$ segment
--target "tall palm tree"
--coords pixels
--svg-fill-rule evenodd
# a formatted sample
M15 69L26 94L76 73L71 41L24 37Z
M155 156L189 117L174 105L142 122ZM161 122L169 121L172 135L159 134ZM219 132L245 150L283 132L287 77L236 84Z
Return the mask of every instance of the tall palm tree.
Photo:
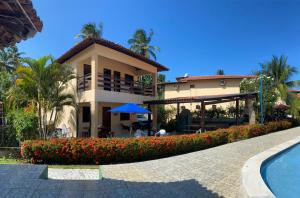
M217 75L224 75L225 74L223 69L218 69L216 72Z
M282 100L286 100L287 98L288 92L289 94L288 89L292 87L299 86L300 84L300 80L291 80L291 78L294 74L298 73L298 71L296 67L289 65L287 61L289 59L285 56L283 55L279 56L281 57L273 56L272 60L263 64L263 71L266 75L271 77L274 78L274 85L278 90L280 94Z
M6 71L11 73L12 72L13 72L20 63L22 59L22 57L21 57L24 53L18 51L18 49L16 45L1 49L0 50L0 71Z
M130 45L130 49L135 52L144 56L147 58L152 58L155 60L156 60L156 56L155 52L158 51L159 53L160 49L160 48L156 46L150 45L152 38L153 34L154 34L153 30L150 30L149 35L145 30L141 29L137 29L132 38L128 40L128 44Z
M87 23L85 24L84 24L80 31L80 34L78 34L74 37L77 38L79 38L84 39L90 37L97 38L101 38L103 34L103 25L101 22L97 28L97 25L94 23Z
M42 138L46 138L48 134L48 129L49 121L52 120L52 116L60 111L64 105L71 105L73 100L73 96L65 92L66 87L68 82L75 77L70 66L56 63L51 56L44 56L38 59L30 59L28 58L24 60L25 66L18 67L16 72L18 77L17 82L17 87L21 89L28 99L36 108L39 122L39 133ZM48 112L51 112L50 119L48 117Z

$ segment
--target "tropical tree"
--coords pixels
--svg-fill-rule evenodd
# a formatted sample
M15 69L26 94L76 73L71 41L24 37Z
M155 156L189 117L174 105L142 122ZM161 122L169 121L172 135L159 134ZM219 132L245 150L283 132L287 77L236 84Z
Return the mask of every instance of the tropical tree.
M83 25L80 31L80 34L78 34L74 37L77 38L84 39L90 37L97 38L101 38L103 34L103 23L100 23L98 26L94 23L87 23Z
M156 46L150 45L151 41L152 41L152 37L154 33L153 30L149 30L151 31L147 34L147 33L145 30L141 29L137 29L135 33L133 34L132 38L128 40L128 44L130 45L130 49L135 52L150 59L150 58L154 58L152 59L156 60L156 51L159 52L160 50L160 48Z
M296 80L296 81L291 80L291 77L298 72L297 68L293 66L289 65L287 61L289 59L285 56L283 55L279 56L281 57L273 56L272 60L263 64L263 72L268 76L272 77L274 80L273 82L275 87L277 88L280 94L281 99L285 101L289 100L288 97L290 97L290 93L289 93L288 89L292 87L299 86L300 84L300 80Z
M17 82L17 87L21 89L23 94L25 94L28 99L29 103L33 105L37 112L38 118L38 125L40 137L45 139L49 132L49 125L55 124L56 115L61 111L64 105L72 105L74 100L71 94L66 93L66 88L69 81L75 77L70 66L68 65L56 63L51 56L44 56L38 59L30 59L28 58L24 60L24 66L17 67L17 73L18 77ZM50 112L50 117L48 117L48 112Z
M18 49L16 45L1 49L0 50L0 71L6 71L12 73L21 62L22 61L22 57L23 53L18 51Z
M216 75L224 75L225 74L223 69L219 69L216 71Z
M275 81L272 77L265 75L262 76L263 99L264 109L263 107L264 112L263 113L265 118L267 119L271 119L272 115L273 108L278 99L279 95L279 93L273 83ZM260 90L260 75L256 75L258 76L255 78L251 78L243 79L240 85L240 92L243 93L259 92ZM259 105L260 97L257 101L256 106L260 106Z

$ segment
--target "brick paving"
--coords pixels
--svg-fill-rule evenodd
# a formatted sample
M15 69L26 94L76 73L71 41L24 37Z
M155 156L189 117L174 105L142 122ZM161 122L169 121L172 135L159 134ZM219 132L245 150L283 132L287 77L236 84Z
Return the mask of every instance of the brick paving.
M114 165L105 165L101 166L103 180L97 180L99 173L95 170L65 170L49 169L49 180L40 179L39 175L46 169L45 166L19 165L0 165L0 197L64 197L117 197L123 198L132 197L136 198L145 197L210 197L214 198L219 197L225 197L234 198L239 197L240 183L240 172L245 161L254 155L279 144L294 138L300 136L300 127L279 132L205 150L178 156L144 162Z

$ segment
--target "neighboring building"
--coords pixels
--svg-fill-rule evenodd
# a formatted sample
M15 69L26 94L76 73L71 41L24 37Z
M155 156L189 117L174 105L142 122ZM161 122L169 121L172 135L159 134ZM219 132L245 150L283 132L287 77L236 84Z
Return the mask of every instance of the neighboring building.
M124 131L121 124L127 125L136 120L137 114L118 114L107 112L112 108L119 106L125 103L133 103L142 104L146 100L153 100L156 96L156 90L157 72L169 70L164 66L133 52L130 50L112 42L103 39L87 38L76 45L60 57L57 61L60 63L66 63L73 66L77 78L71 81L68 91L76 95L78 107L77 113L73 107L65 107L62 118L58 126L65 126L71 130L74 137L85 137L89 136L96 137L98 134L99 128L113 131L116 136L122 136ZM140 75L151 74L154 83L150 86L143 86L138 80ZM154 124L156 119L156 110L152 109Z
M177 82L166 82L159 85L163 87L164 93L164 98L166 99L182 97L206 96L233 94L240 93L240 84L243 79L248 78L255 78L255 76L241 75L215 75L213 76L194 76L178 77L176 78ZM181 104L181 106L184 106L192 111L200 108L200 104L190 103L188 104ZM223 103L219 105L223 108L229 107L230 103ZM173 104L172 106L176 108Z
M300 98L300 90L291 89L287 91L291 92L289 93L295 93L293 94L297 95L298 98Z
M14 45L16 43L21 41L34 36L36 33L41 31L43 25L40 19L36 14L36 12L32 4L31 0L1 0L0 3L0 43L0 48L6 47L10 45Z

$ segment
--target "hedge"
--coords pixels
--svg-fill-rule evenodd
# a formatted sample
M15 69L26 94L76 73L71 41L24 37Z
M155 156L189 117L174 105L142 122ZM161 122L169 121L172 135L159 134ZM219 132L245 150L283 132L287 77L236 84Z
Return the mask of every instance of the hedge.
M102 164L140 161L161 158L201 150L224 144L254 137L266 134L280 130L287 129L292 127L292 123L288 121L280 121L276 122L270 122L264 125L257 124L253 125L234 126L226 129L220 129L213 131L200 134L179 135L175 136L157 137L129 138L112 138L108 139L100 138L96 138L76 139L78 138L67 139L35 140L26 141L22 143L21 154L23 158L33 163L62 164Z

